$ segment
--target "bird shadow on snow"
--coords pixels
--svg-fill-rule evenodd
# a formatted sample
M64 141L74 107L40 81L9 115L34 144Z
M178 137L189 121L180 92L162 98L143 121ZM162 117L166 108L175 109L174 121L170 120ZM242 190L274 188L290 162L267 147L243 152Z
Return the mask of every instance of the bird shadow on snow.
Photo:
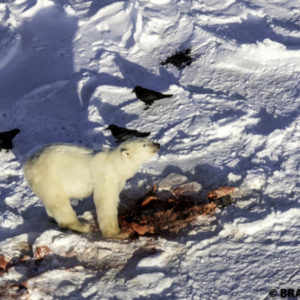
M83 68L77 74L77 76L79 80L85 76L88 75L89 77L84 84L81 90L80 95L81 100L83 108L83 110L87 108L90 100L97 87L100 85L110 85L116 87L122 87L126 86L126 80L119 77L114 76L107 73L99 73L92 70L87 69Z
M228 101L245 100L245 97L237 93L230 94L219 90L214 90L210 88L202 87L204 86L187 85L185 89L191 93L200 94L206 94L211 95L228 100Z
M121 109L124 107L133 102L135 102L135 100L129 100L125 102L120 105L113 105L109 103L105 102L101 102L99 99L99 104L97 107L99 114L107 126L111 124L116 124L120 126L126 127L126 124L130 122L139 118L140 117L136 114L130 114L126 113ZM111 143L117 146L120 143L116 141L116 140L112 135L108 135L110 136L105 138L107 140Z
M128 60L123 57L117 53L115 53L115 61L119 68L123 76L126 80L129 88L133 89L136 86L142 86L150 89L157 90L161 92L169 88L170 84L177 84L178 80L171 73L167 72L164 68L160 67L159 70L159 74L155 74L142 66L134 62Z

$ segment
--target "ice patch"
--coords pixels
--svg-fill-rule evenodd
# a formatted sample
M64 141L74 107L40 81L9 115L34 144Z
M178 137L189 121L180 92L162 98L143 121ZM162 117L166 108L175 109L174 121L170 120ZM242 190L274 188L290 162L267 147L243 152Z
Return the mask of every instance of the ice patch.
M189 196L191 197L195 195L200 192L202 187L201 184L195 181L190 181L186 176L174 173L170 173L169 175L158 182L156 183L158 186L158 192L159 198L163 199L167 199L172 195L170 194L175 194L183 196Z
M230 173L229 172L228 177L229 182L236 182L240 180L241 179L241 175L236 174L232 173Z
M156 254L153 255L149 257L147 257L139 261L137 268L151 268L155 267L158 268L162 268L166 266L172 256L170 252L169 251L167 252L163 252Z
M257 170L251 170L247 172L247 175L242 184L240 188L242 190L253 190L251 191L258 190L256 191L262 190L262 188L266 185L267 179L266 175L263 169L259 169Z
M9 211L5 211L4 213L0 215L0 227L10 229L16 229L18 226L23 224L24 222L23 217L20 215L14 214L14 213Z
M159 189L165 190L169 190L173 188L172 187L180 185L186 182L188 179L186 176L174 173L170 173L167 177L163 178L159 183Z
M155 273L141 274L132 279L128 281L127 282L127 288L129 289L134 288L139 296L148 296L154 294L161 294L164 290L169 288L172 284L172 282L171 278L166 277L164 273L160 272Z

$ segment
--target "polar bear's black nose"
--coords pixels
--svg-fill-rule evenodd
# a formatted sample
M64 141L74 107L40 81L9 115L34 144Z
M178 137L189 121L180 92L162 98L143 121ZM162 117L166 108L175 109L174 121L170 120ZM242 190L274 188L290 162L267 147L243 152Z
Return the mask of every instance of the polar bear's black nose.
M158 143L153 143L153 145L157 147L159 149L160 148L160 144Z

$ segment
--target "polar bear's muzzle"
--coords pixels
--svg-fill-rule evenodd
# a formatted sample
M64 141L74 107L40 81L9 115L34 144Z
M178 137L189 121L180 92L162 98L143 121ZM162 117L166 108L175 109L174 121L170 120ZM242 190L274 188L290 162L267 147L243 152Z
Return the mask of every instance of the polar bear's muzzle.
M158 143L153 142L152 144L154 147L154 152L158 152L160 148L160 144Z

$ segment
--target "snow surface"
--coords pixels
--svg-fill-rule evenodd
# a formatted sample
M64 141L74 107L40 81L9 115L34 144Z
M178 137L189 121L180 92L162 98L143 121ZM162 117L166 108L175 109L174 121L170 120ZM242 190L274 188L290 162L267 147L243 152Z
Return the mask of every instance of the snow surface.
M124 1L102 0L7 0L0 3L0 132L19 127L22 131L15 139L13 152L0 152L0 254L15 263L0 278L0 291L3 299L9 299L9 284L26 282L26 291L19 291L19 299L270 299L270 289L300 288L299 256L300 212L299 197L300 152L299 148L300 126L300 9L299 0L270 1L266 0L160 0L136 0ZM208 190L227 185L238 187L234 204L219 212L215 218L199 218L189 233L174 240L145 238L134 241L103 240L99 233L83 235L61 230L48 220L43 206L24 181L22 165L29 154L46 144L54 142L69 142L98 149L117 146L114 140L105 129L110 123L151 132L151 138L163 144L159 155L144 166L128 184L122 198L125 206L128 199L142 194L155 183L175 173L201 185L202 197ZM156 102L149 110L130 92L136 84L162 92L173 93L174 97ZM163 67L159 64L172 54L189 47L192 51L193 63L180 71L170 64ZM89 218L94 211L92 199L77 205L77 213ZM19 261L25 254L30 258L25 262Z

